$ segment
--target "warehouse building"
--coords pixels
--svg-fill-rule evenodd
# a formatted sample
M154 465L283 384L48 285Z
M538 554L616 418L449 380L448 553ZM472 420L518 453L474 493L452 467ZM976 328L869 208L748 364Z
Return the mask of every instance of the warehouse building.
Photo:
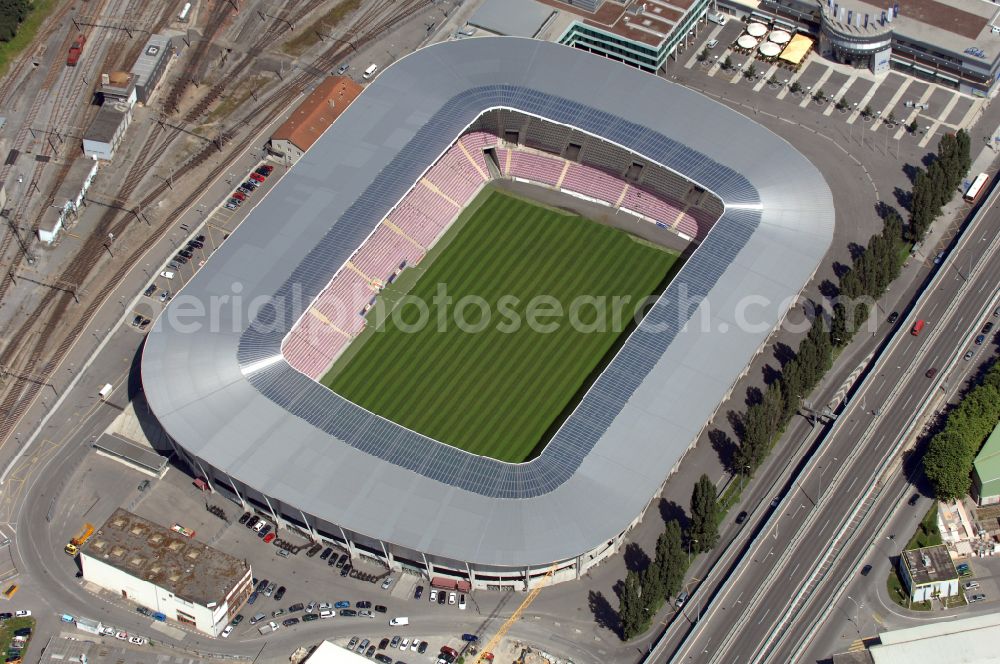
M127 104L129 108L133 107L137 100L137 94L134 74L122 71L116 71L109 74L101 74L101 83L97 91L101 97L102 103L115 102L121 102Z
M252 571L248 562L234 557L119 508L80 550L80 561L84 579L128 600L192 627L208 635L217 636L233 618L252 592Z
M946 546L942 544L923 548L903 551L899 559L899 568L901 577L910 594L910 601L915 602L929 601L938 598L952 597L959 594L959 576Z
M172 59L174 52L171 39L165 35L153 34L149 39L130 71L134 79L138 101L144 105L147 104Z
M868 0L718 0L720 6L736 15L774 23L778 27L804 32L819 38L821 56L838 62L864 68L881 75L892 69L969 94L985 96L994 91L1000 70L1000 15L995 4L978 0L917 0L907 3L896 2L880 3Z
M83 140L83 147L84 153L88 158L110 161L123 138L132 117L132 111L126 102L110 101L102 105L96 116L84 135Z
M99 170L99 164L94 158L80 157L72 165L67 175L58 188L51 205L45 210L37 232L40 240L48 245L54 242L61 230L75 222L80 210L84 205L85 197Z
M270 143L270 152L283 159L289 164L294 164L316 141L354 100L363 88L348 77L328 77L314 89L284 123L272 135Z
M973 474L973 495L980 507L1000 503L1000 425L998 425L990 435L974 461Z

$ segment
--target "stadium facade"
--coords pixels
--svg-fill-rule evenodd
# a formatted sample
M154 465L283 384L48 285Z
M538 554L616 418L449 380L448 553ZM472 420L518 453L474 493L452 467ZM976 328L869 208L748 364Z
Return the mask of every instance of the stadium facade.
M833 239L834 211L831 192L817 169L786 142L757 124L695 92L608 60L555 44L517 38L481 38L435 45L405 57L383 72L257 206L161 316L144 346L142 372L145 396L180 458L213 489L288 526L401 569L465 580L480 588L525 588L555 567L554 581L573 579L618 550L622 542L813 275ZM517 465L473 455L422 436L364 410L292 368L281 353L282 342L313 299L438 158L470 129L495 131L511 141L550 143L549 151L593 156L594 164L627 179L637 172L681 174L722 213L682 268L537 458Z

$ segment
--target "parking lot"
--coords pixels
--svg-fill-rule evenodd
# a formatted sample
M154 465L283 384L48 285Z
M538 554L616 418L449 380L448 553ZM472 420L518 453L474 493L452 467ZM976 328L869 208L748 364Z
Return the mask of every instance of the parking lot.
M171 242L175 244L176 253L166 264L149 273L151 280L143 295L136 304L126 322L139 333L144 333L176 293L187 283L246 216L256 203L272 188L285 170L260 161L245 173L230 173L226 181L233 190L213 208L197 207L203 221L196 229L181 225L180 230L188 236L180 242L171 237ZM243 198L236 205L230 202L234 193ZM270 174L256 173L270 168ZM250 179L255 173L259 181ZM254 183L252 191L247 182Z
M833 116L848 125L858 124L857 133L868 131L867 141L899 141L911 135L906 126L916 121L916 132L912 135L920 147L927 147L944 133L968 126L975 121L986 100L962 94L955 90L893 71L879 78L866 69L857 69L825 60L813 50L798 68L766 61L755 50L748 53L734 45L747 24L731 18L724 27L709 23L676 62L667 63L667 76L697 88L706 78L727 82L735 87L729 95L746 95L749 102L765 96L804 108L810 108L820 117ZM707 58L699 61L699 55L713 39L718 44L707 50ZM729 58L733 67L725 71L721 66ZM867 106L871 111L871 118L865 118L861 113ZM826 101L816 102L815 95L821 91ZM836 105L842 99L847 108L837 110ZM753 65L754 77L747 78L746 73ZM791 89L797 83L797 92Z

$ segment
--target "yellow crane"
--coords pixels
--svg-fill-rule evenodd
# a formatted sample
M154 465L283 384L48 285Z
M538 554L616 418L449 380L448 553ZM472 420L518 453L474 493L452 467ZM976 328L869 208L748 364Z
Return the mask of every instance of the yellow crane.
M76 555L80 546L81 546L90 538L94 531L94 526L89 523L85 523L83 527L77 535L71 539L64 549L68 555Z
M474 664L481 664L484 660L491 661L493 660L492 650L497 647L501 640L513 625L534 600L542 589L551 579L555 571L555 566L553 566L546 573L539 582L528 594L522 602L512 614L500 627L491 639L483 647Z

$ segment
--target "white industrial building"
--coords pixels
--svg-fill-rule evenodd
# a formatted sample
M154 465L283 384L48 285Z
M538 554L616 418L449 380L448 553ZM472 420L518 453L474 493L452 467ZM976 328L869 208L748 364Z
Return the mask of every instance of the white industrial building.
M337 645L330 641L323 641L306 660L306 664L367 664L370 660L343 647Z
M119 508L80 550L80 560L84 579L136 604L164 614L170 620L176 620L212 636L217 636L232 619L252 592L252 571L248 562L234 557Z
M960 662L964 664L983 664L998 662L997 645L1000 641L1000 614L994 613L956 620L932 623L915 627L884 632L879 635L880 644L870 647L871 661L875 664L936 664L942 662Z
M79 215L84 203L85 197L99 170L99 162L92 158L80 157L72 164L68 173L58 188L51 205L45 210L37 231L39 239L48 245L54 242L61 230L73 224Z
M959 576L948 549L944 544L916 549L903 551L899 560L899 568L902 579L908 590L911 602L919 602L955 596L959 594Z
M133 111L127 102L108 99L101 107L91 124L86 131L83 138L83 149L86 157L107 161L111 160L131 121Z

